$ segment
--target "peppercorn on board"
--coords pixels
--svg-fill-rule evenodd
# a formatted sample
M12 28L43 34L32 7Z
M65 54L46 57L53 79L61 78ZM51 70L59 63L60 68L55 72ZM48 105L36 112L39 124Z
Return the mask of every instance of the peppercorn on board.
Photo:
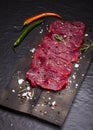
M39 118L56 125L61 126L64 122L69 112L73 102L76 94L77 94L79 87L80 89L81 84L83 81L88 69L90 64L93 57L92 55L93 53L93 47L92 47L85 52L81 53L81 55L78 62L74 63L72 73L69 78L69 82L68 86L64 89L56 92L42 89L41 87L32 88L29 83L25 78L25 74L29 67L31 63L31 56L32 56L35 49L34 43L36 42L38 45L38 40L39 42L46 31L42 33L42 28L45 26L43 25L39 27L41 28L41 30L35 40L33 40L32 45L33 43L33 48L30 48L29 46L29 53L27 53L25 57L21 59L11 79L6 88L0 90L1 91L0 98L0 105L18 111L22 113L28 114L35 117ZM88 39L90 40L91 39L92 31L89 31L89 29L86 33L86 40Z

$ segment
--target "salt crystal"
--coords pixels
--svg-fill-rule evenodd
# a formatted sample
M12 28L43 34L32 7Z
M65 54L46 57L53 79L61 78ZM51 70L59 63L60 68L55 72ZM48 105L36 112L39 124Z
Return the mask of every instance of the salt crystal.
M86 37L89 35L86 33L85 36Z
M81 75L84 76L84 74Z
M40 106L40 104L37 104L37 106Z
M51 109L54 110L54 107L52 105Z
M22 97L26 97L28 99L32 99L32 97L31 92L26 92L22 94Z
M12 92L15 93L15 90L13 88Z
M75 86L78 87L78 86L77 82Z
M51 100L51 97L47 98L50 100Z
M72 83L72 80L69 80L69 83Z
M25 96L27 96L27 92L26 92L22 94L23 98Z
M43 33L43 29L42 30L41 28L40 33Z
M78 84L75 85L78 86Z
M74 80L76 77L75 75L72 76Z
M35 110L36 111L37 111L36 107Z
M47 113L47 111L44 111L45 116Z
M75 66L75 68L78 68L79 66L80 65L76 63Z
M33 49L30 49L30 52L34 53L35 52L35 48L31 48Z
M18 79L18 84L21 85L24 81L24 79Z
M51 105L51 102L49 100L48 105Z
M53 101L52 103L53 107L56 103L56 101Z
M82 57L79 58L82 59Z
M11 128L13 125L13 123L11 123Z
M28 86L27 88L28 92L30 90L30 86Z
M44 95L42 98L43 99L45 99Z
M41 106L44 106L44 104L41 104Z
M34 104L32 104L32 107L34 107Z

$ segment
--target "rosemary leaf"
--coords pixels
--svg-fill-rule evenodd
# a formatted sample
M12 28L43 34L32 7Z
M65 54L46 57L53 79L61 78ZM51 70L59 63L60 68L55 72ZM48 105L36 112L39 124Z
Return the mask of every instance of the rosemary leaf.
M61 36L57 34L56 33L54 37L57 41L64 42L65 41L62 36Z
M93 46L93 41L92 40L89 40L85 41L82 48L81 47L81 52L85 52L90 48Z

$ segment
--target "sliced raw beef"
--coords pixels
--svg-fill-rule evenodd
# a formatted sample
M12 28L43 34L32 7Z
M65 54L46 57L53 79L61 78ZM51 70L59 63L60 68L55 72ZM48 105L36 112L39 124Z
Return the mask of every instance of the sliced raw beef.
M82 45L84 38L85 25L81 22L73 22L63 21L59 20L61 21L56 21L54 22L50 25L48 33L44 36L41 42L37 47L33 56L32 63L30 67L30 68L26 74L26 78L31 82L32 86L41 86L42 88L56 91L66 87L66 86L68 82L68 76L71 74L72 70L72 63L77 61L79 56L80 56L80 49Z
M31 66L31 67L27 73L26 72L26 77L28 78L32 85L33 86L37 86L37 85L42 87L42 88L56 91L61 89L64 88L65 88L65 85L66 87L68 81L67 80L67 76L65 76L58 72L56 72L50 69L51 68L44 67L40 66L42 67L37 67Z
M46 35L43 40L41 44L40 45L43 51L47 54L51 54L51 52L52 52L60 57L61 57L69 61L70 62L78 61L77 60L80 54L80 48L79 48L75 46L71 43L70 42L66 45L65 43L61 42L59 42L56 40L51 36L53 38L50 38L50 33L48 33L48 36Z
M69 36L76 35L78 36L78 34L81 38L84 33L85 29L85 24L81 22L71 22L58 20L58 21L53 22L50 26L49 28L49 32L53 32L55 34L60 34Z
M37 48L32 61L32 65L36 67L45 67L52 70L56 72L58 72L65 75L66 76L67 76L71 73L72 67L72 63L67 61L66 59L61 58L53 53L52 52L48 54L47 53L47 57L45 52L44 54L44 52L41 48L40 46Z

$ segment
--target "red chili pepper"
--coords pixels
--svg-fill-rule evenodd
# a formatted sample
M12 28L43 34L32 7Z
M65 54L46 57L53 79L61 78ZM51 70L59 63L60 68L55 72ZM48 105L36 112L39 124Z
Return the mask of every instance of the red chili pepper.
M23 26L27 25L32 22L39 19L47 16L51 16L55 17L62 18L59 14L50 12L44 12L46 13L42 13L29 18L24 21Z

